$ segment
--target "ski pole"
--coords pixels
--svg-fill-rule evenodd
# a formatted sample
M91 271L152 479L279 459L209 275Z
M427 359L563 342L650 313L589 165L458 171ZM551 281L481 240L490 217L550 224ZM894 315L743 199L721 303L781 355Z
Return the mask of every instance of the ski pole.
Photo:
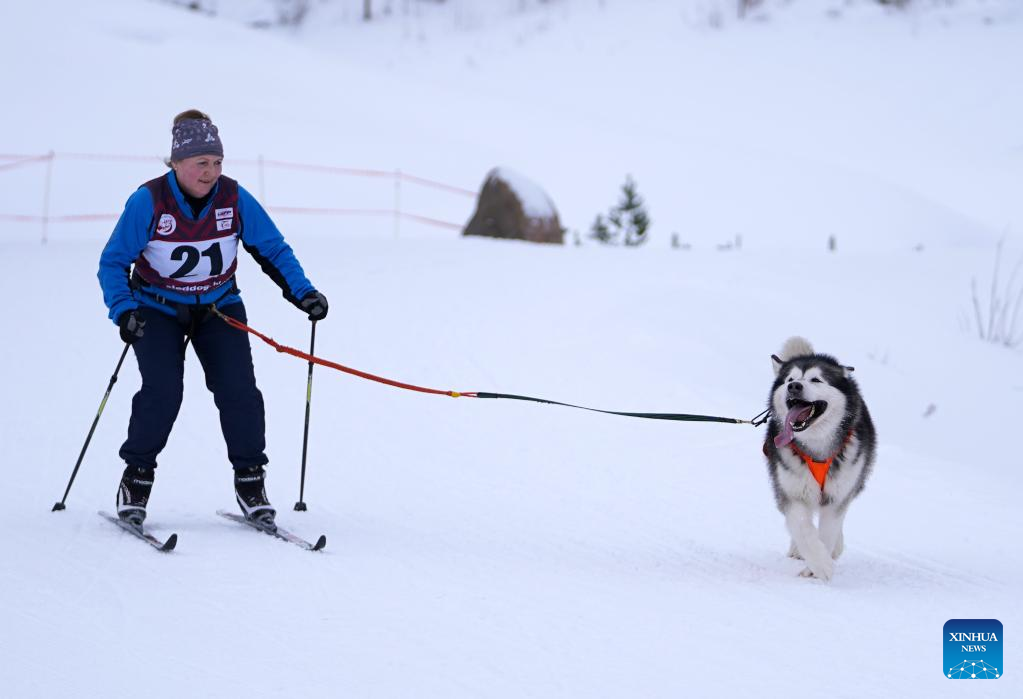
M304 500L304 483L305 479L308 437L310 419L311 395L314 362L310 360L308 366L308 372L304 428L301 467L300 494L299 499L294 506L294 511L307 511L307 506ZM313 320L311 329L310 356L314 356L316 320Z
M63 497L59 502L55 503L51 511L60 511L65 509L65 502L82 462L101 415L104 409L113 387L117 380L118 374L130 346L130 343L126 343L121 354L93 422L72 473Z

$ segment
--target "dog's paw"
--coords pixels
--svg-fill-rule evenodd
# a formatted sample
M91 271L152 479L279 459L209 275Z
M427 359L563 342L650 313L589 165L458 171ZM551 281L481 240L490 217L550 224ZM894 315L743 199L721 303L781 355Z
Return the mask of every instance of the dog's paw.
M832 552L832 559L837 560L842 554L844 550L844 544L841 536L839 538Z
M790 547L788 551L788 557L797 560L803 560L803 556L799 552L795 542L791 542Z
M807 566L798 574L802 577L812 577L827 582L833 577L834 567L832 560L828 560L818 565Z

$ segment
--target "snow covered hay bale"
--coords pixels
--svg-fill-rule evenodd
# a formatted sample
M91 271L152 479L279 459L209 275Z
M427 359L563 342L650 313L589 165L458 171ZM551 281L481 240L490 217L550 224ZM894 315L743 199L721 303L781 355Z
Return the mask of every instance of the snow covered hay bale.
M537 185L527 178L507 168L495 168L488 174L478 199L476 211L464 230L463 235L470 235L512 239L520 239L532 242L562 244L564 235L557 212L549 196Z

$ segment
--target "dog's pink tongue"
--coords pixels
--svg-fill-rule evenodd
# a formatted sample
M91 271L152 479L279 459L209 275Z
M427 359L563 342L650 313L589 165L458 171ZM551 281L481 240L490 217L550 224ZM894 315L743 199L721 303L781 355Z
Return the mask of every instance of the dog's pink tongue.
M789 444L794 440L793 424L798 421L802 421L808 418L813 406L808 405L801 407L793 407L787 414L784 420L781 432L774 438L775 446L780 448Z

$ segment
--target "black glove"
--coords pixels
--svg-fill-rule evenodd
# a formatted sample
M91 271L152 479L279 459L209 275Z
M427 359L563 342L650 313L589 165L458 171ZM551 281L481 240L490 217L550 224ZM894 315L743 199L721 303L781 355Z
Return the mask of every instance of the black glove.
M144 335L144 328L146 321L137 310L123 312L117 321L120 329L120 336L123 341L129 344L133 343L139 339Z
M321 293L317 291L313 291L305 295L301 301L301 309L308 313L308 318L312 321L316 321L324 319L328 312L328 303L326 297Z

